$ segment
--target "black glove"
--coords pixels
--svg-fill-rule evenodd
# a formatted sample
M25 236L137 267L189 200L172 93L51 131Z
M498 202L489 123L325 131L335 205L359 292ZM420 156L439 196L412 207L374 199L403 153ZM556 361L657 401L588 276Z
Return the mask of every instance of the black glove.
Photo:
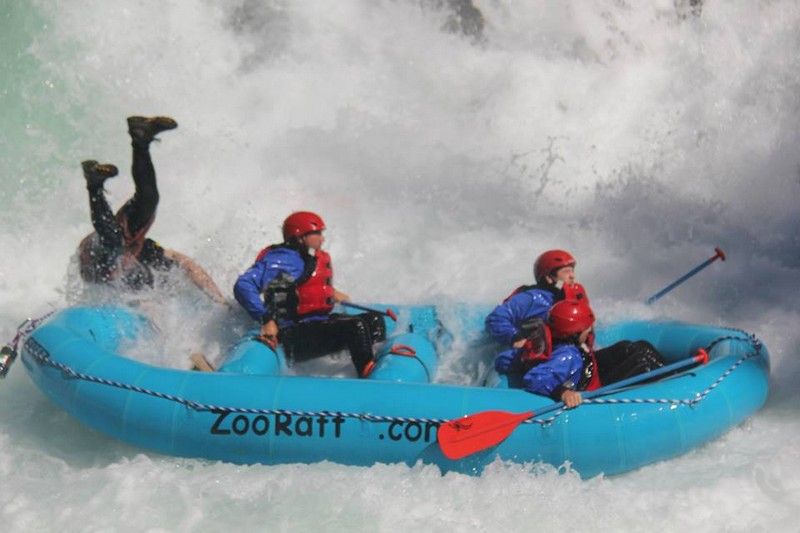
M520 326L519 331L512 339L512 344L524 339L532 341L533 349L538 353L543 353L545 349L545 340L544 321L540 318L536 317L532 317L523 322Z

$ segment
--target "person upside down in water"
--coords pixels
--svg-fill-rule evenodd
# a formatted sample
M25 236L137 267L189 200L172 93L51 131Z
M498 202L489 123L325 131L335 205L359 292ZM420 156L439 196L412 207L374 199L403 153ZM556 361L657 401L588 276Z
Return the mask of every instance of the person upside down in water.
M209 274L187 256L173 250L165 248L146 236L154 221L159 198L155 171L148 148L157 134L177 128L176 121L166 116L146 117L134 116L127 119L129 132L132 142L132 175L135 186L135 194L114 214L105 196L104 185L106 180L119 174L117 167L111 164L101 164L94 160L86 160L81 163L88 192L93 232L84 238L80 244L78 250L81 277L87 283L105 284L119 281L127 288L135 290L154 286L154 270L164 272L180 266L191 281L211 297L216 303L229 306L221 292Z

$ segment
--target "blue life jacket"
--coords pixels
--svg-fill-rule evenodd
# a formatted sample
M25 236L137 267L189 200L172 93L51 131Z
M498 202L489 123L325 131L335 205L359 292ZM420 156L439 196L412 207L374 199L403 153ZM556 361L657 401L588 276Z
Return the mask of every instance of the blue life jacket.
M269 247L261 252L252 266L239 276L234 286L234 296L254 320L264 323L274 319L282 326L304 320L324 318L330 309L326 307L318 313L312 313L307 316L299 316L297 312L299 304L298 287L309 281L318 269L316 257L302 251L296 246L282 244Z
M485 327L490 336L502 345L510 346L515 342L515 338L519 339L521 334L521 326L525 321L534 317L546 321L549 310L556 303L557 296L555 292L547 288L536 286L523 286L518 289L492 311L485 319Z

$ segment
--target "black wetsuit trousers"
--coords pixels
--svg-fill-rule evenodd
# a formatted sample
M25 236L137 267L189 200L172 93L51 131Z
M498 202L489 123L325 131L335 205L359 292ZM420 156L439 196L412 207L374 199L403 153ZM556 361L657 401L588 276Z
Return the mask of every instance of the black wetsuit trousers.
M120 216L125 220L119 220L113 212L105 196L102 186L88 189L92 224L97 234L100 246L106 253L102 255L115 259L122 253L125 242L125 234L121 223L126 222L129 236L135 235L148 225L155 215L156 210L159 200L155 170L150 156L148 144L141 145L133 143L132 166L132 174L135 186L135 192L132 198L128 200L120 210Z
M359 315L332 314L323 320L304 322L281 329L280 340L288 358L298 361L304 361L327 355L348 348L353 363L359 376L362 376L368 363L374 360L373 344L386 339L386 329L383 317L377 313L364 313Z
M596 351L595 355L599 369L599 373L602 385L606 385L665 366L664 359L654 346L646 341L640 340L635 342L627 341L621 341L608 347Z

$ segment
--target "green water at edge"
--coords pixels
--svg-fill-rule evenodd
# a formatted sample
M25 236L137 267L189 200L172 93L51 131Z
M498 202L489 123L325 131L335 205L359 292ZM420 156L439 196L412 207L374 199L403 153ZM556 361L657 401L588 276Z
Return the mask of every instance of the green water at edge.
M72 53L69 48L59 44L59 54L53 54L55 48L49 36L48 14L42 12L36 2L22 0L5 2L0 11L0 115L0 200L7 205L36 201L39 196L53 190L64 178L62 168L74 159L75 125L83 102L74 102L59 80L60 72L57 55ZM0 220L5 222L8 217L13 217L13 209L1 209Z

